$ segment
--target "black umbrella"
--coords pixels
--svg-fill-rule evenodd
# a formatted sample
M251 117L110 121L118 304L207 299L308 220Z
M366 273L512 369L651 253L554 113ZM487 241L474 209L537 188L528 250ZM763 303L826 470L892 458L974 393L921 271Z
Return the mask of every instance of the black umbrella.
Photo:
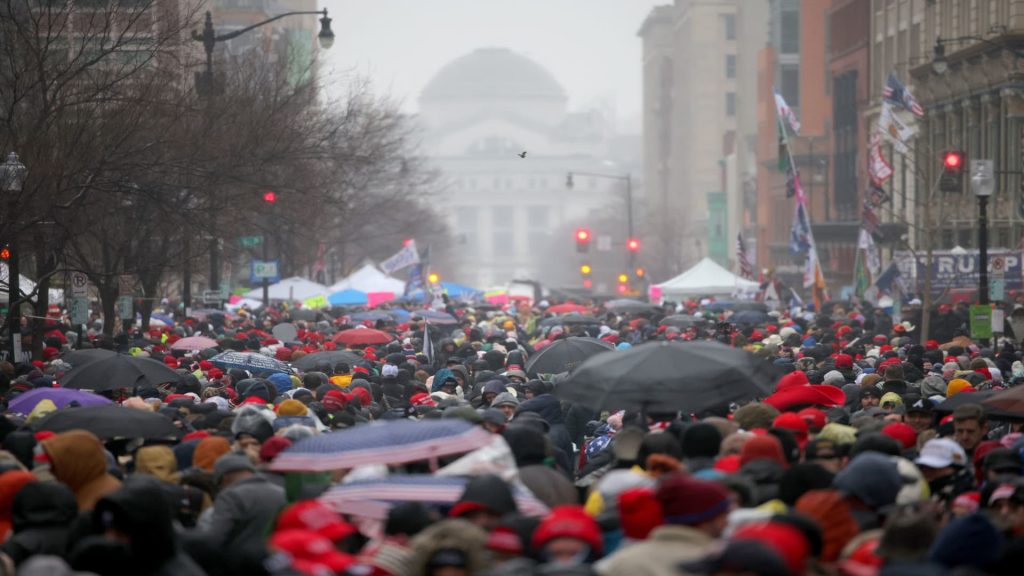
M575 337L556 340L528 360L526 367L527 374L532 377L541 374L556 374L571 371L589 358L598 354L614 350L612 344L593 338Z
M737 312L728 318L728 321L735 324L744 324L755 325L767 323L769 316L765 313L760 311L750 310L743 311Z
M576 324L583 325L599 325L603 321L595 317L575 314L567 314L567 315L545 318L540 322L540 326L546 327L562 325L572 325Z
M115 404L97 406L66 408L58 411L40 420L34 427L38 431L63 432L76 429L86 430L105 440L120 438L175 439L181 437L181 431L166 417L161 414L139 409L126 408Z
M681 314L666 317L658 324L662 326L673 326L681 328L688 328L700 323L701 319L689 315Z
M321 363L327 363L333 368L335 364L342 362L349 364L351 366L362 360L361 356L355 353L348 351L326 351L309 354L304 356L291 365L299 370L306 371L314 370L317 365Z
M94 348L90 349L74 350L66 353L61 356L62 360L70 365L74 368L97 360L108 359L119 354L111 350Z
M60 381L62 387L91 390L96 392L139 387L153 387L165 383L178 383L182 376L163 363L152 359L119 354L83 364L73 368Z
M986 414L989 419L1004 421L1024 421L1024 415L1019 412L1005 409L993 405L988 401L998 394L1005 391L988 390L973 392L961 392L935 406L934 410L941 414L951 413L960 406L967 404L980 404L984 409Z
M634 299L618 299L605 302L605 309L619 313L636 314L655 311L660 307Z
M643 344L622 352L598 355L586 361L563 383L556 387L556 395L565 400L597 410L683 411L693 413L769 395L778 373L771 365L742 350L711 341L659 342Z

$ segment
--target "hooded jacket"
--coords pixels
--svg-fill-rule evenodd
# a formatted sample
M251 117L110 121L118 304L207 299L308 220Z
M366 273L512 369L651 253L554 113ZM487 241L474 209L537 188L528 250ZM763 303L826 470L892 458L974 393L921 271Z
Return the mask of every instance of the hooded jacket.
M107 463L103 446L98 438L90 432L79 430L72 430L54 436L44 441L41 445L49 458L52 472L55 478L69 487L75 495L80 511L92 510L101 498L121 488L121 482L107 472Z
M135 458L135 473L152 476L162 481L172 484L178 484L180 479L177 467L177 461L171 447L157 445L140 448L137 452Z
M42 555L67 556L69 532L72 524L78 515L78 505L74 494L63 484L51 482L35 482L24 486L15 497L12 509L13 536L3 544L1 550L13 559L16 564L20 564L31 556Z

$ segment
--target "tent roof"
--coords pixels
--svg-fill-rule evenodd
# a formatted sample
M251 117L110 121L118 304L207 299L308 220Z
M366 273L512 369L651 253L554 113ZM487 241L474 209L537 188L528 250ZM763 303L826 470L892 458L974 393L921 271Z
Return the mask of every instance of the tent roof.
M325 295L329 292L328 288L320 284L301 277L289 277L269 286L269 296L271 300L282 301L301 301L318 296ZM262 288L256 288L243 296L258 300L262 300Z
M367 264L325 290L331 295L344 290L357 290L366 294L388 292L399 295L405 291L405 282L391 277L380 271L372 264Z
M758 283L738 276L727 270L711 259L706 257L693 267L676 277L657 285L665 295L705 295L728 294L739 292L755 290L759 287Z

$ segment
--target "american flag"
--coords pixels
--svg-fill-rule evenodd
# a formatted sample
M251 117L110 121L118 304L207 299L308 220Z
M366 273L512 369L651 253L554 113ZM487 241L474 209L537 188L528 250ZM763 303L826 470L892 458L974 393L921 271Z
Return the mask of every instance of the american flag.
M924 117L924 110L908 89L896 78L895 74L890 74L883 92L883 98L908 110L917 117Z
M740 275L744 278L751 279L753 275L752 266L747 253L745 243L741 232L737 237L737 261L739 265Z

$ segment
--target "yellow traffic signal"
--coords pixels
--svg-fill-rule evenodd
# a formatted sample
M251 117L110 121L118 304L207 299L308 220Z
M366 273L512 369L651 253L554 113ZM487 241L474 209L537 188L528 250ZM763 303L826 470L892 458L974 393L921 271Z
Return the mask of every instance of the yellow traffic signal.
M627 274L622 273L618 277L618 281L621 283L627 283L629 279Z
M646 272L644 268L640 267L635 270L635 274L637 278L642 278L645 276Z
M440 279L439 275L436 273L430 273L428 277L428 280L430 284L435 284L439 283Z
M580 270L581 274L586 275L590 275L592 271L592 267L588 264L583 264L580 266Z

